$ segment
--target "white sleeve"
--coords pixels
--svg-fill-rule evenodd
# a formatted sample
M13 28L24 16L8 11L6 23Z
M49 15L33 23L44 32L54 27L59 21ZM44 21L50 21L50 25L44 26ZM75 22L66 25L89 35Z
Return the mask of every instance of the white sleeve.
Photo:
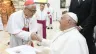
M49 40L43 39L41 43L42 46L50 46L51 42L51 40Z
M0 30L3 30L3 25L1 17L0 18Z
M26 41L31 40L32 40L31 37L31 33L36 33L38 29L37 19L35 17L34 19L34 15L32 19L29 20L31 20L31 24L29 25L30 27L29 31L30 30L29 32L25 31L21 31L20 33L16 34L16 36L22 38L24 40L28 40Z
M13 15L11 15L8 21L7 28L8 33L9 33L16 36L25 40L29 40L30 35L31 37L31 32L28 32L21 29L23 28L18 27L21 25L19 24L17 19L14 19L17 17Z
M31 40L31 32L21 31L21 32L17 34L13 34L16 36L22 39L27 41Z

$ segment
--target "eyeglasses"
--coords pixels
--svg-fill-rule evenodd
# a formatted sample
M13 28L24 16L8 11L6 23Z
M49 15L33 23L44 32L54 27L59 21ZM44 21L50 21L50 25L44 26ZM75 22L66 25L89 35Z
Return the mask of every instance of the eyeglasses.
M37 11L35 10L31 10L27 8L31 13L35 13Z
M36 10L34 8L34 10L26 8L25 15L28 17L26 18L30 18L35 14Z

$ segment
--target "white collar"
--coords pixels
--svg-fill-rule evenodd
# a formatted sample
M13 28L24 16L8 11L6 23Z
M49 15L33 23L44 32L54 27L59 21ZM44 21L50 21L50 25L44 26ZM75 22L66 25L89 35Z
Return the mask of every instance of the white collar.
M72 27L72 28L67 29L61 32L62 33L58 35L52 42L52 43L61 36L66 33L74 29L76 29L76 27Z
M72 27L72 28L67 29L63 31L65 33L70 31L74 29L76 29L76 27Z

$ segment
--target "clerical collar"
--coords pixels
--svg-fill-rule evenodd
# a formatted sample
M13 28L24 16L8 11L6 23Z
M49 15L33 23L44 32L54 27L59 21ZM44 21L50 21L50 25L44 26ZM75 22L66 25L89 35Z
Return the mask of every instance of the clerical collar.
M67 29L63 31L65 33L74 29L76 29L76 27L72 27L72 28Z

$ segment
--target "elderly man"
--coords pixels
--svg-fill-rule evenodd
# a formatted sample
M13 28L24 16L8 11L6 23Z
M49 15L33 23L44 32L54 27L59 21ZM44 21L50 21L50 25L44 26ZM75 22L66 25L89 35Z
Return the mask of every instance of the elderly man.
M39 40L37 36L36 38L37 34L36 36L37 28L38 27L37 24L38 26L37 21L34 14L35 14L36 10L36 7L33 1L34 0L28 0L25 2L25 6L24 10L21 10L16 12L11 15L8 22L7 29L11 36L10 40L11 38L10 43L10 47L13 47L25 44L27 44L28 41L33 40Z
M60 22L60 28L61 32L57 34L56 34L55 38L51 41L43 39L41 43L41 45L46 46L48 47L46 48L44 48L41 53L42 54L42 53L47 54L47 53L52 54L89 54L88 47L86 41L86 40L80 33L77 28L75 28L76 25L78 21L76 14L69 12L67 13L62 15Z

